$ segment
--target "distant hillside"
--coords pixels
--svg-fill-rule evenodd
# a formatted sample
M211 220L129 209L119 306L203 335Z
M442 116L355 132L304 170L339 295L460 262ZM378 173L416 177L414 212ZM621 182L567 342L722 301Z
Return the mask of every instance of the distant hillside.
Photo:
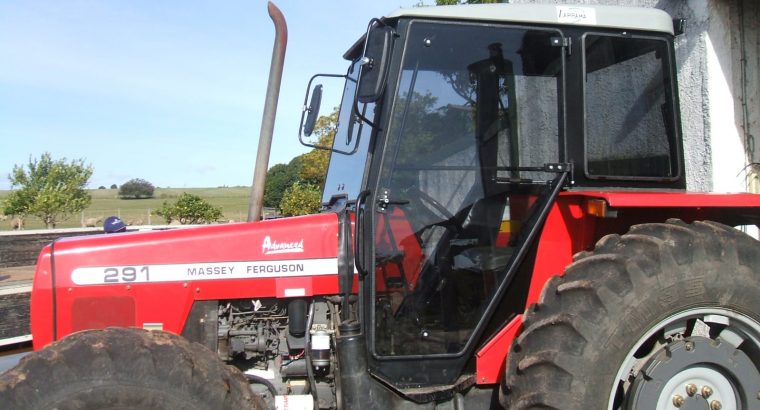
M80 227L89 220L93 222L99 218L114 215L120 216L124 221L135 225L164 224L164 219L154 214L155 210L161 207L164 201L173 202L181 193L186 192L200 196L214 205L222 208L224 215L224 220L244 221L247 217L250 189L249 187L224 187L220 188L155 188L154 198L148 199L121 199L117 197L118 189L94 189L89 191L92 196L92 205L81 214L72 216L69 220L61 222L57 227L62 228ZM25 222L25 229L41 229L45 227L40 220L30 216ZM10 224L8 220L0 222L0 230L10 230ZM9 191L0 189L0 201L4 199Z

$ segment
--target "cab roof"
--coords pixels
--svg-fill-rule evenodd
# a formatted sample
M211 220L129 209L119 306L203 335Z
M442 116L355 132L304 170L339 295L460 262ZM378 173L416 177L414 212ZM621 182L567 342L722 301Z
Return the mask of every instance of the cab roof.
M387 15L384 19L395 19L406 17L428 18L449 20L484 21L557 25L576 25L633 30L654 31L673 34L673 22L671 17L665 12L659 9L638 7L587 5L556 5L534 4L476 4L472 5L434 6L399 9Z
M431 6L397 9L381 19L385 21L403 18L424 18L457 21L475 21L551 25L585 26L626 30L640 30L674 34L673 21L670 15L663 11L655 8L616 6L588 5L507 4L471 4L469 5ZM343 56L349 60L357 56L364 39L363 35Z

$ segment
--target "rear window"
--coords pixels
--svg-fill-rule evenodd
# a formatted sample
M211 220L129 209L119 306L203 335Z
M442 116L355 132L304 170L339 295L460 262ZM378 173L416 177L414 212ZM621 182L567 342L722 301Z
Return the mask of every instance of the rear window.
M664 39L642 38L596 34L587 34L583 41L585 78L584 88L586 128L586 173L593 178L647 178L670 179L678 176L675 117L673 113L674 104L668 45Z

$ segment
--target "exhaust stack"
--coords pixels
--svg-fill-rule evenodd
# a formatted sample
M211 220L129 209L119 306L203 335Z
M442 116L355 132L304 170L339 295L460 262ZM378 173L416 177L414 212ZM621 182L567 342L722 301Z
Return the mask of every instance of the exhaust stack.
M268 2L268 12L275 26L276 31L265 103L263 114L253 180L247 220L254 221L261 219L263 204L263 197L274 126L287 42L287 24L281 11L272 2Z

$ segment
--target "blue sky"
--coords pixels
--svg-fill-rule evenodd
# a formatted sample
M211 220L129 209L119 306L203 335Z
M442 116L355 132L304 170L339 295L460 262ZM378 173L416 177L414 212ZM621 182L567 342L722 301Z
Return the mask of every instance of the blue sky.
M82 158L94 167L90 188L120 184L132 178L143 178L161 187L203 187L249 185L252 178L275 30L262 0L222 1L8 1L0 3L0 189L10 189L7 177L15 164L23 164L46 151L56 158ZM415 4L417 0L304 2L292 0L275 1L288 22L289 38L273 144L269 165L286 162L307 150L298 143L297 136L303 97L309 77L316 73L344 73L347 66L341 55L365 31L368 19Z

